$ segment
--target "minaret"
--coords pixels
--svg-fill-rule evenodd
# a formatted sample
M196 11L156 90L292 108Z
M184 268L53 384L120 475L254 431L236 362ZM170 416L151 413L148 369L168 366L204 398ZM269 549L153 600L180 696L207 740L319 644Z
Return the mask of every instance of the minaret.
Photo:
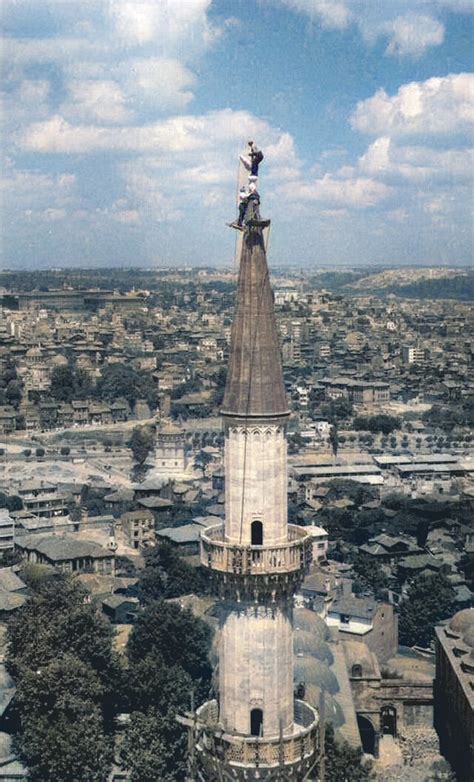
M218 699L205 703L184 721L190 729L190 780L304 780L315 762L318 732L318 714L310 705L294 698L292 605L294 591L298 587L311 561L312 539L304 528L287 524L287 455L286 426L289 413L283 380L281 359L262 229L259 225L245 228L226 388L222 410L225 439L225 522L206 529L201 536L201 562L211 572L220 600L218 654Z

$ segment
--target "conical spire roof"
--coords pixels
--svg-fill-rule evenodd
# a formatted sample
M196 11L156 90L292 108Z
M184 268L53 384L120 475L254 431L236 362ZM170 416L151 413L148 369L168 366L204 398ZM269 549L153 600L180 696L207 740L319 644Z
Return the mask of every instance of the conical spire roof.
M226 386L221 414L243 417L268 417L288 414L288 407L284 385L279 341L275 321L273 295L270 283L262 230L256 227L244 231L235 314L232 329L230 355Z

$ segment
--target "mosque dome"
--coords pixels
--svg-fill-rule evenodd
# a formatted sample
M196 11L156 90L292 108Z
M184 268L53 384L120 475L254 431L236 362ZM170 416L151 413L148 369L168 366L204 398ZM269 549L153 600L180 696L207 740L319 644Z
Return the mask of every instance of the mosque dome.
M474 625L474 609L466 608L456 613L450 621L448 625L449 634L452 634L458 637L462 636L470 627Z
M463 636L463 643L467 646L471 647L471 653L474 652L474 623L471 625Z
M313 633L297 628L294 633L294 651L295 655L305 655L312 656L321 661L331 665L334 660L333 655L326 641L320 638L318 633Z
M333 695L338 692L339 686L336 677L327 664L311 656L296 656L294 659L294 681L297 683L301 682L308 686L315 685L319 690L323 690Z
M294 611L294 627L295 633L304 632L310 633L313 637L317 637L320 641L327 641L330 635L329 630L324 621L318 614L306 608L296 608Z

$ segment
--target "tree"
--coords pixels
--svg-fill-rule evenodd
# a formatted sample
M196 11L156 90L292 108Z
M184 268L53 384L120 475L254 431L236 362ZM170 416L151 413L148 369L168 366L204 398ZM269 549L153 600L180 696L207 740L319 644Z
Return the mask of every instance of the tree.
M196 568L188 564L169 543L164 543L145 552L145 567L140 580L140 593L144 601L148 602L164 598L171 598L190 593L200 594L207 593L209 589L209 578L201 568Z
M383 595L384 590L388 589L388 579L382 569L380 563L374 562L373 558L364 553L358 552L354 557L352 562L353 568L361 584L369 586L374 593L376 597L380 599Z
M152 407L156 407L157 401L157 395L155 390L154 383L151 373L143 372L138 372L129 365L118 363L105 366L102 371L102 375L97 384L97 394L99 398L108 401L112 401L122 398L126 399L133 407L138 399L145 399Z
M69 653L77 656L79 660L91 666L98 674L104 686L112 685L116 663L112 650L112 631L110 626L86 600L87 593L80 583L66 576L56 574L55 576L46 580L40 580L35 591L25 604L12 618L8 626L9 646L7 665L12 677L17 678L24 669L38 670L61 656Z
M400 428L401 422L399 418L385 414L380 414L372 416L357 416L354 420L353 425L355 430L371 431L369 432L376 433L389 434L393 431Z
M34 782L56 782L61 779L73 782L107 782L114 748L106 730L107 722L111 723L115 712L114 698L118 689L119 671L112 650L112 633L110 628L86 599L87 594L77 581L48 569L49 573L27 581L34 593L9 623L7 668L17 683L17 705L21 727L16 737L16 748L29 769L29 777Z
M7 403L16 407L18 406L22 398L22 388L20 384L17 380L11 380L8 384L5 391L5 395Z
M29 717L24 723L15 743L16 748L29 770L29 779L33 782L57 782L62 779L71 782L106 782L109 776L113 753L110 739L104 734L100 710L85 701L74 710L70 708L59 713L55 721L51 722L41 714Z
M339 445L338 432L336 425L332 425L330 429L329 435L329 439L334 457L337 458L338 449Z
M134 460L140 465L144 464L150 452L153 448L155 440L153 429L148 426L139 426L134 428L128 444L132 451Z
M130 782L182 782L185 777L186 736L183 730L179 728L173 714L162 715L157 710L153 709L146 713L136 712L132 713L129 726L126 731L121 749L121 759L124 766L130 773Z
M434 575L419 575L409 586L406 599L401 603L400 610L399 626L400 642L408 646L419 645L427 647L431 642L436 624L452 615L455 609L455 592L447 578L442 574Z
M354 749L346 742L340 742L336 740L332 724L326 725L324 749L325 747L325 778L326 782L368 782L375 779L370 762L362 764L363 754L362 749Z
M151 603L139 616L130 635L127 648L128 657L132 663L137 663L153 652L161 656L165 665L169 666L178 665L194 680L209 680L211 671L208 659L211 637L211 630L204 620L196 617L188 609L182 609L178 604L162 602Z
M71 366L67 365L54 368L51 374L51 380L50 395L58 401L65 402L70 402L74 397L74 374Z
M21 498L15 495L7 495L0 491L0 508L5 508L11 512L20 510L23 508L23 504Z
M212 454L208 453L202 450L196 455L194 462L196 467L202 468L204 474L206 474L206 468L213 460Z

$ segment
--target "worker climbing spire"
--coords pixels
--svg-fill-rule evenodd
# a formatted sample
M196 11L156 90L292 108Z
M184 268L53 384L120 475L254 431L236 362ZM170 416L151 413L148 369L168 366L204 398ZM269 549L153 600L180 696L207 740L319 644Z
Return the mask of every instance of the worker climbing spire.
M269 219L262 220L260 213L260 195L257 188L259 170L259 166L264 157L263 153L256 145L254 141L248 141L248 153L239 155L238 186L238 195L237 199L238 215L238 219L226 225L243 232L247 226L265 228L271 224Z

